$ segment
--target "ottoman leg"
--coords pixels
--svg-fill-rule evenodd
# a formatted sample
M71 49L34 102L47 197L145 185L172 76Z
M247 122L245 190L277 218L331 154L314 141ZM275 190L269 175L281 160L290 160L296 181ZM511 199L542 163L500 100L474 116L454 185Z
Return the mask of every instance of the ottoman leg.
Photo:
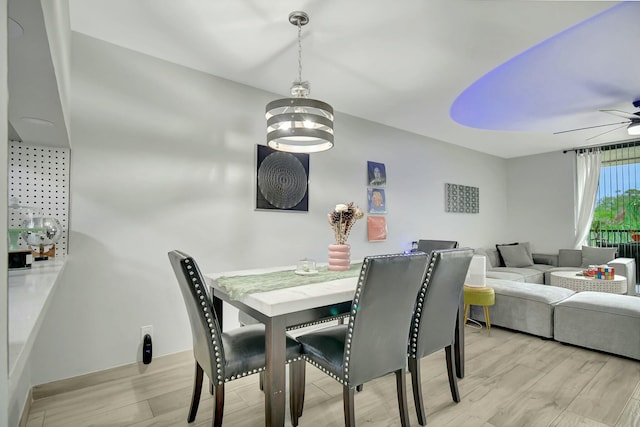
M487 326L488 334L490 337L491 326L490 315L489 311L489 307L485 305L483 308L484 312L485 321Z
M470 305L468 304L464 304L464 318L463 325L466 325L467 322L470 309Z

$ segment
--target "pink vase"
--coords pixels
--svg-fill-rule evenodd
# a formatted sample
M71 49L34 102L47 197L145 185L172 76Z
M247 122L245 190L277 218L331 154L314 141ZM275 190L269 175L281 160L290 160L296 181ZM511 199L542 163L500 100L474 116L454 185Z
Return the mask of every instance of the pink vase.
M350 245L346 244L330 244L328 247L328 270L333 271L344 271L349 270L350 266Z

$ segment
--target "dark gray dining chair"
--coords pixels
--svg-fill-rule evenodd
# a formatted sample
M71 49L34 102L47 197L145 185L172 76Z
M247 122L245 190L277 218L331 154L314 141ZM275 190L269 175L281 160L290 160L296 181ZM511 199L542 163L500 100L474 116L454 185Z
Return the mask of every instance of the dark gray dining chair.
M431 252L424 282L421 287L417 299L409 337L409 351L408 365L411 376L414 399L418 418L420 425L426 425L426 419L421 386L420 359L441 349L445 350L446 362L450 388L453 400L458 403L460 399L457 383L455 360L453 349L455 337L456 321L458 317L459 304L467 271L474 253L473 249L464 248L458 249L438 250Z
M458 247L458 242L449 240L432 240L422 239L418 241L417 250L429 254L434 250L451 249Z
M183 296L191 326L195 364L195 377L190 409L187 420L191 424L195 419L199 404L203 382L203 374L206 373L214 390L214 415L212 425L217 427L222 425L224 406L224 386L226 382L264 371L265 367L265 329L263 324L250 325L223 332L219 325L218 316L213 307L207 286L199 269L193 258L182 252L173 250L168 255ZM287 336L286 345L286 360L296 366L304 373L304 361L301 356L299 343ZM302 398L295 392L301 392L300 388L292 384L290 388L290 402L291 412L297 417L301 407L298 403Z
M405 378L407 339L417 294L425 274L427 259L426 253L420 253L371 256L364 259L351 307L348 324L332 326L300 335L296 338L301 344L304 359L342 384L345 424L350 427L355 426L354 401L354 390L361 384L390 373L395 373L400 417L402 426L409 426L406 396L406 382ZM297 426L298 417L292 415L292 425Z

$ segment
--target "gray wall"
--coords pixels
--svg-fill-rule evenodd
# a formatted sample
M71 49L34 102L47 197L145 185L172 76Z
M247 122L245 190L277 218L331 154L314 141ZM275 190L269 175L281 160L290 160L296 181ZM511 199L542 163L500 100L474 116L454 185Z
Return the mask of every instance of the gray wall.
M485 246L507 238L507 161L338 113L336 117L336 148L310 157L310 200L309 213L255 212L255 145L265 143L264 104L278 96L207 75L77 34L72 34L71 129L72 134L69 259L62 281L33 351L33 379L35 385L138 361L140 326L153 324L155 356L189 349L192 342L186 314L166 254L177 247L195 256L204 272L277 265L289 265L306 256L326 263L327 246L333 238L325 216L336 203L353 202L366 207L366 160L387 164L388 241L376 243L366 242L366 220L357 222L349 239L355 259L371 254L397 252L408 248L411 241L420 238L456 239L468 246ZM444 209L444 184L448 182L480 187L480 214L445 214Z
M507 189L508 211L507 211L509 239L513 241L530 241L533 251L543 253L557 253L559 248L572 248L575 234L574 191L575 167L575 152L564 153L559 152L510 159L507 164L508 185Z
M8 262L7 245L0 245L0 271L4 272L0 277L0 325L0 427L8 426L9 401L8 390L8 323L7 312L8 291L7 282L8 277L7 268ZM0 82L4 82L0 86L0 135L0 164L8 164L8 101L7 78L7 0L0 0ZM0 182L0 195L2 208L0 208L0 224L8 224L8 177L5 173ZM7 242L7 227L0 227L0 241Z

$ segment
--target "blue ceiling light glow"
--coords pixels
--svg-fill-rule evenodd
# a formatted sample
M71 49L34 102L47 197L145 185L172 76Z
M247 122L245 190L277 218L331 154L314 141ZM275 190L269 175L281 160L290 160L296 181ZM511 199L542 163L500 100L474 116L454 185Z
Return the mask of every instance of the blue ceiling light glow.
M513 131L559 131L573 120L593 119L594 124L611 122L611 118L597 110L616 104L628 102L630 109L632 101L640 96L640 57L635 51L640 44L640 2L629 2L619 4L560 33L527 50L489 72L471 85L453 103L450 110L450 117L459 124L479 129Z

